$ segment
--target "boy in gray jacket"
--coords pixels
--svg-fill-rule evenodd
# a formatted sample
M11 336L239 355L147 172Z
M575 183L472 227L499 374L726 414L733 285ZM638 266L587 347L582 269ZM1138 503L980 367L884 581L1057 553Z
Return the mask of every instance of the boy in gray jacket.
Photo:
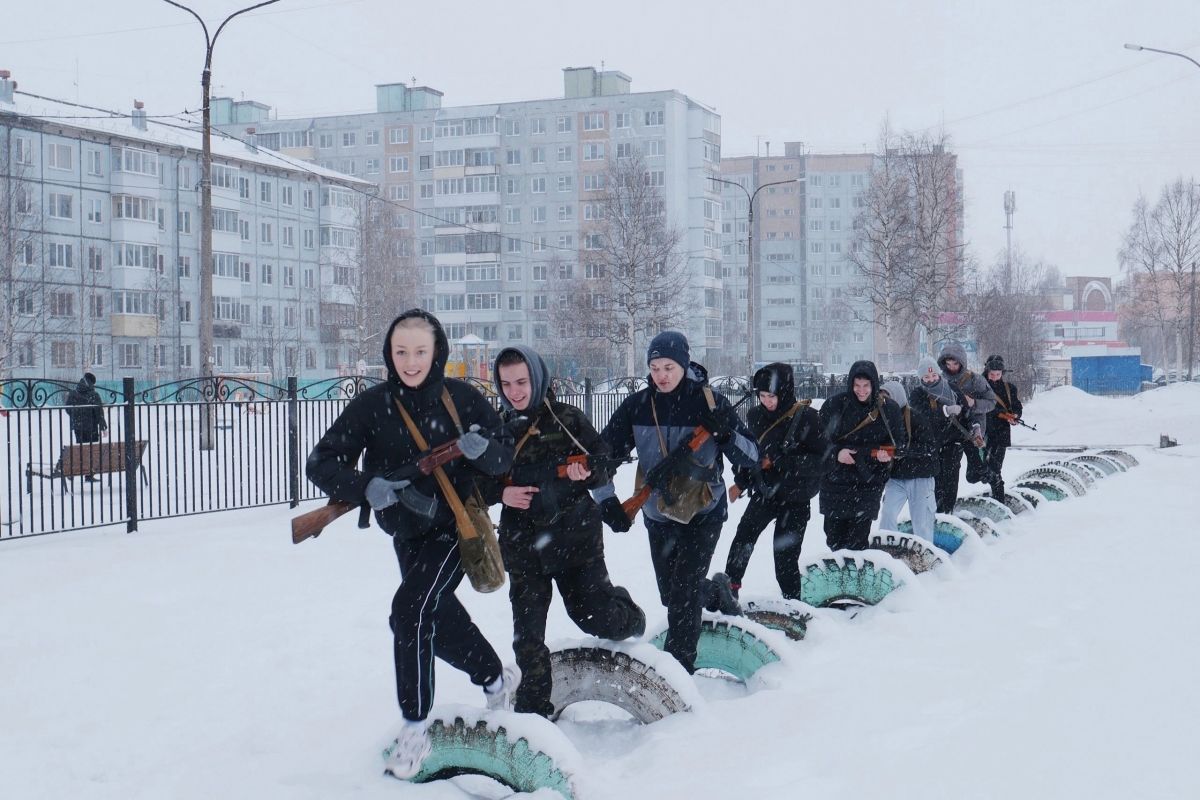
M967 456L967 479L968 483L991 482L991 475L984 456L986 419L995 404L995 396L985 378L968 369L965 351L960 344L947 344L937 359L944 380L962 400L958 420L972 438L961 447L950 447L942 449L942 460L936 481L937 513L952 513L954 504L957 500L959 468L964 448Z

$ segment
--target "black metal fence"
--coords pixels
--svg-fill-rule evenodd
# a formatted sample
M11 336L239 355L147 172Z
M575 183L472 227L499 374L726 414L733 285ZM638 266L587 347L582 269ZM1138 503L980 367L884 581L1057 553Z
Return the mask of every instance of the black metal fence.
M378 379L359 377L336 378L302 386L292 377L283 386L242 378L215 376L140 388L128 377L120 392L98 386L105 429L92 441L73 432L68 397L74 383L40 380L0 381L0 435L6 452L0 462L0 540L119 524L136 531L139 521L280 504L292 505L324 495L303 477L303 460L349 401ZM557 397L583 408L599 430L629 393L645 385L643 377L610 382L601 393L587 383L556 382ZM800 397L824 397L843 388L843 382L821 380L798 386ZM725 385L719 390L736 403L744 391ZM476 385L496 403L490 384L475 381ZM741 409L742 416L757 400L752 398Z

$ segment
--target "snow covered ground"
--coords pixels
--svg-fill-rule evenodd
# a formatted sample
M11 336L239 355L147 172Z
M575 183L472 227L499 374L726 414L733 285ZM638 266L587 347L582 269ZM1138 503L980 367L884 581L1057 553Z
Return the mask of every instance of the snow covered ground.
M697 679L706 704L696 712L642 727L596 707L578 706L559 725L583 756L580 778L588 798L1090 798L1186 798L1200 796L1195 762L1200 695L1195 677L1200 621L1191 574L1200 560L1193 489L1200 462L1200 385L1175 385L1132 398L1100 400L1069 388L1050 391L1029 403L1025 416L1041 430L1018 432L1018 443L1155 444L1161 432L1180 440L1178 449L1132 448L1142 466L1103 480L1085 497L1042 506L1011 524L1002 540L975 549L976 558L922 576L857 618L821 614L768 687L752 690L714 676ZM504 788L475 777L419 786L383 778L378 755L397 725L387 615L397 573L388 539L377 531L359 532L348 515L318 540L291 546L286 507L154 521L133 536L113 527L0 545L3 622L0 633L0 796L7 798L448 798L508 796ZM606 536L611 573L661 622L643 528ZM464 584L458 593L503 657L511 659L511 618L505 594L477 595ZM439 664L438 703L479 706L483 696L460 674ZM766 536L747 574L744 595L776 592ZM1009 477L1054 455L1014 449L1005 470ZM549 625L551 641L578 636L556 600ZM712 568L720 569L743 502L735 505ZM825 551L817 516L808 529L805 557ZM633 475L618 476L625 497Z

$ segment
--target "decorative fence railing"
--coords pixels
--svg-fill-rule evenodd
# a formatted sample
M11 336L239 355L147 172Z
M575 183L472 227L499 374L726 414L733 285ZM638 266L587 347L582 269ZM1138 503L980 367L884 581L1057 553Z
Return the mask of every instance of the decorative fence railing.
M301 387L294 377L281 386L245 378L215 376L140 388L128 377L119 391L98 387L106 429L95 443L78 444L73 433L68 395L74 383L39 380L0 381L0 437L5 449L0 465L0 540L119 524L134 532L140 521L236 509L297 503L324 496L303 474L304 459L347 403L378 379L358 377L330 379ZM602 393L586 383L555 382L558 398L583 408L599 431L628 393L645 385L643 377L610 383ZM822 382L798 386L800 396L823 397L845 385ZM743 394L732 386L720 388L734 402ZM496 403L490 384L474 382ZM756 401L752 399L740 409L743 414Z

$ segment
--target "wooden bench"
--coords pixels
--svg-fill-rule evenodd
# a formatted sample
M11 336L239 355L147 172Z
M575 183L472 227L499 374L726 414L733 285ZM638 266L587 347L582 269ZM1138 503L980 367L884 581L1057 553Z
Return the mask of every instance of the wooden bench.
M28 493L32 493L33 477L61 479L65 490L71 490L68 478L105 474L121 473L125 471L125 443L121 441L64 445L58 461L50 470L43 464L28 463L26 472ZM148 440L134 441L134 459L144 484L149 482L141 461L148 447Z

